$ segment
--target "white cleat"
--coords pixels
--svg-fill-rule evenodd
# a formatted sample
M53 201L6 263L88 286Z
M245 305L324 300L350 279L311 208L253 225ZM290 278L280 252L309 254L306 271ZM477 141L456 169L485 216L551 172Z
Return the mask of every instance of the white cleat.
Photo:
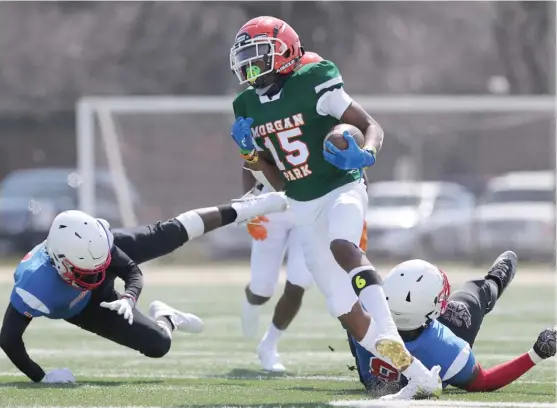
M155 301L150 304L149 310L149 314L152 319L156 321L164 317L169 318L176 330L194 334L202 332L204 327L203 321L195 315L179 311L160 301Z
M243 337L250 339L255 337L258 331L259 326L260 312L260 306L250 304L245 298L244 301L241 319Z
M440 370L440 366L434 366L430 371L430 376L420 378L410 379L407 386L401 389L398 393L384 396L378 399L387 401L404 400L435 399L438 399L442 392L442 382L439 374Z
M247 195L241 198L232 200L232 207L236 210L237 214L236 222L241 223L258 216L278 212L284 212L287 208L287 198L283 192L272 192L268 193L262 194L256 196L252 195Z
M260 344L257 349L257 354L259 358L261 365L263 369L270 372L281 373L286 371L286 369L280 361L279 355L277 351L276 347L268 347L262 344Z

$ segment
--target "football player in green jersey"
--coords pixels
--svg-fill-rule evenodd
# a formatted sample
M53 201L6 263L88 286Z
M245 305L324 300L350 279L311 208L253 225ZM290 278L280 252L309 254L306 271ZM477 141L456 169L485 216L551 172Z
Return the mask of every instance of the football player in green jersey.
M391 364L409 379L407 387L386 399L436 398L441 394L442 388L438 366L429 370L408 352L393 321L381 284L381 278L359 247L367 203L366 186L362 179L362 168L373 165L383 140L383 130L344 90L342 78L336 64L326 61L303 65L299 63L304 52L297 33L282 20L266 16L252 19L239 30L230 53L231 68L242 84L250 85L234 99L233 107L236 120L232 127L231 133L245 160L252 165L260 161L273 164L282 175L284 189L302 237L304 254L307 265L319 289L325 295L329 310L362 346ZM331 128L340 123L348 123L360 129L366 138L362 149L348 133L344 135L348 145L347 150L340 150L324 140ZM362 303L371 316L363 310ZM375 324L370 324L372 316Z

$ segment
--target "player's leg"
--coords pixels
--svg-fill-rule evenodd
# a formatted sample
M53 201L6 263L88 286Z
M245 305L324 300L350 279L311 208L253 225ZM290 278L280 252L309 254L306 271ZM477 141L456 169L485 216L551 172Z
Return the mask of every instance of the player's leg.
M498 257L484 278L472 280L467 282L450 296L446 311L440 316L439 321L449 328L457 336L468 342L472 347L477 336L484 318L494 307L497 301L513 279L516 273L518 265L516 254L511 251L506 251Z
M406 348L393 321L381 284L382 280L359 246L362 239L362 230L365 224L365 212L367 208L367 193L364 183L354 183L342 187L331 193L324 208L327 218L327 237L331 255L337 263L330 266L331 280L335 288L333 294L336 299L331 303L335 306L337 315L345 327L363 347L392 365L408 378L412 380L399 396L414 397L423 392L428 396L437 397L442 390L436 367L430 372L420 361L414 358ZM368 313L363 311L359 302L354 299L356 294ZM373 319L373 325L370 318L368 312Z
M267 230L267 237L263 240L253 240L251 251L250 265L251 279L245 290L246 297L244 301L242 316L242 325L243 335L248 338L254 337L257 333L259 325L259 320L260 306L264 304L271 298L274 293L276 288L283 259L288 235L288 231L280 221L282 214L268 217L270 221L264 224Z
M201 208L185 212L167 221L129 229L118 229L113 231L115 245L121 249L138 264L166 255L181 247L185 243L208 232L235 222L241 222L263 214L282 211L286 208L286 201L280 193L268 193L240 201L215 207Z
M100 301L112 301L118 299L118 294L114 292L100 300L94 297L81 313L67 320L68 322L116 343L135 350L148 357L157 358L163 357L169 350L171 346L172 332L178 330L194 333L200 332L203 327L201 322L196 316L178 311L160 302L153 302L150 308L151 318L146 316L137 307L133 312L133 322L130 326L127 320L113 311L99 306Z
M303 295L313 282L313 279L305 263L299 231L296 227L292 227L288 236L287 252L286 275L287 280L282 294L275 307L271 323L258 347L258 355L264 368L274 371L284 371L285 368L280 361L278 351L278 342L283 334L297 314L302 304ZM293 226L288 223L287 227Z

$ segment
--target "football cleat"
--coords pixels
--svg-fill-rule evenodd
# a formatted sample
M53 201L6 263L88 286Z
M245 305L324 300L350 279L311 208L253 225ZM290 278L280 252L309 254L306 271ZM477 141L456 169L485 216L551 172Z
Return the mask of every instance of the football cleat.
M262 194L255 196L251 195L247 195L239 199L232 200L232 207L236 210L237 214L236 222L241 223L261 215L278 212L284 212L288 207L286 195L282 192L271 192L269 193Z
M518 267L518 259L516 254L512 251L504 251L495 261L486 276L486 279L490 278L497 282L499 287L499 292L498 297L501 297L502 294L514 278Z
M149 308L149 314L152 319L156 321L164 317L168 318L171 322L175 330L183 331L189 333L195 334L203 331L204 325L202 320L195 315L179 311L160 301L153 301Z
M547 359L556 355L556 340L557 330L554 326L553 328L548 328L541 332L538 337L533 347L534 352L542 359Z
M375 347L380 356L384 357L392 362L393 366L399 370L403 367L408 366L412 363L412 357L403 344L394 340L388 339L384 339L377 341Z
M435 366L430 371L430 375L425 377L410 379L409 380L408 384L397 393L383 396L379 400L408 400L431 399L437 399L441 395L443 388L441 379L439 375L440 371L440 366Z
M286 371L286 369L282 363L280 362L280 358L276 347L269 346L261 342L257 349L257 354L259 358L261 365L263 369L270 372L281 373Z

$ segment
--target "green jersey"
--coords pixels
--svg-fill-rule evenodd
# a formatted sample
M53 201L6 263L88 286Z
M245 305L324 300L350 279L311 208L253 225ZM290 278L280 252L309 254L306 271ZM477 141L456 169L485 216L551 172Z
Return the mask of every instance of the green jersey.
M327 114L326 101L332 93L338 92L343 86L342 78L336 65L329 61L304 65L291 75L285 82L280 92L273 97L259 96L253 88L247 88L235 98L233 105L235 117L249 117L253 118L252 133L257 149L271 153L277 167L281 172L285 180L285 194L296 201L309 201L320 197L341 186L359 179L361 175L360 170L342 170L327 162L323 156L323 148L324 138L334 126L340 123L339 119L342 112L336 114L337 118ZM349 106L350 100L345 98L346 104L341 110Z

